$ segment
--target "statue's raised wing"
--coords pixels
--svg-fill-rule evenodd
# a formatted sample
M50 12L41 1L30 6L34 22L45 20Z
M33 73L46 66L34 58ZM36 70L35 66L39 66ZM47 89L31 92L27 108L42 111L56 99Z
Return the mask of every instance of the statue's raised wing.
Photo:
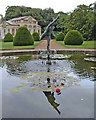
M50 22L46 28L47 29L43 32L45 33L42 33L41 37L40 35L40 40L44 38L45 36L50 34L50 35L52 34L48 32L52 32L53 26L54 24L60 16L60 14L58 14L58 16L51 22Z
M58 14L58 15L53 21L49 23L46 29L46 32L51 26L55 25L54 24L60 16L60 14Z

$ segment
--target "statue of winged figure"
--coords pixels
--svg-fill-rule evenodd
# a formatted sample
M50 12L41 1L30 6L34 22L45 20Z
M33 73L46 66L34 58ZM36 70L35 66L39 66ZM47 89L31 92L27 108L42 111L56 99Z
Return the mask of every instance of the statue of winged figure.
M53 19L53 21L49 23L44 32L45 33L42 33L41 37L40 35L40 40L42 40L46 35L47 37L47 49L48 61L50 60L50 47L49 49L50 45L50 39L52 32L54 28L54 25L57 20L60 16L60 15L59 13L55 19Z

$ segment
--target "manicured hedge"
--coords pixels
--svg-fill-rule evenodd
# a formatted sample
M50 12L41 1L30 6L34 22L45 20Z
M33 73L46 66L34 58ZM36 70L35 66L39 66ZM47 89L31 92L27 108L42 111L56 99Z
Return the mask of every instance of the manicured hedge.
M16 46L20 46L29 45L33 45L34 44L34 40L30 33L26 27L20 27L17 31L15 37L13 41L13 45Z
M81 45L82 44L84 39L82 35L79 31L75 30L70 30L72 31L69 31L66 35L64 39L65 45Z
M64 39L64 34L61 32L60 34L56 36L56 41L63 41Z
M40 39L39 33L35 32L32 34L32 35L34 39L34 41L39 41Z
M8 33L7 33L4 38L3 41L6 42L13 42L13 38L12 34Z

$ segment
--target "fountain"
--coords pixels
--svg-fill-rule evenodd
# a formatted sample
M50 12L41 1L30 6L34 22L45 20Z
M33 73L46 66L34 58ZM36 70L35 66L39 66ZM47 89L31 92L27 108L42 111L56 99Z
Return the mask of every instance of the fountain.
M56 54L57 53L56 50L53 51L53 53L51 53L51 51L50 51L50 38L51 38L51 34L53 34L54 37L53 30L54 29L54 24L55 24L55 22L58 20L59 17L60 17L60 14L58 14L58 16L53 21L48 24L48 26L46 27L46 30L44 31L44 33L42 33L42 35L41 35L40 40L42 40L46 36L47 37L47 55L46 54L44 54L44 52L43 52L40 54L40 57L41 59L47 59L47 61L46 64L48 64L51 65L53 63L51 62L51 58L52 60L62 60L67 58L70 58L71 57L71 55ZM53 54L54 53L54 54Z

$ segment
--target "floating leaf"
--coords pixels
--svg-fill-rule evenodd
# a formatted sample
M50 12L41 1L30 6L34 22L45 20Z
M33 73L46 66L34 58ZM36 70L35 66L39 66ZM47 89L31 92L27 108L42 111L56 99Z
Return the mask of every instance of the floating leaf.
M13 88L15 89L11 89L11 92L17 92L15 93L19 92L19 89L18 88Z
M19 92L19 88L20 88L24 87L28 85L27 83L21 82L22 85L15 87L17 88L11 89L11 92L17 92L15 93Z

